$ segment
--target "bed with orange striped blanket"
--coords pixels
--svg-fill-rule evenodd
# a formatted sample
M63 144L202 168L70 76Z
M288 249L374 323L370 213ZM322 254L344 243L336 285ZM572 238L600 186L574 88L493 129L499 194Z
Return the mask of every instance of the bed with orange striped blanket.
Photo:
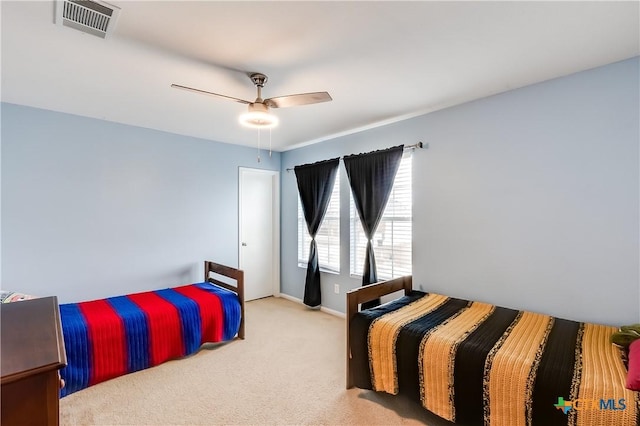
M415 400L431 412L455 424L472 425L541 425L630 426L639 424L638 393L625 388L626 370L620 350L609 342L609 336L617 330L613 327L573 321L525 311L521 311L429 293L411 291L410 278L400 286L406 290L405 296L375 308L357 312L357 302L348 300L348 334L347 385L392 394L403 394Z

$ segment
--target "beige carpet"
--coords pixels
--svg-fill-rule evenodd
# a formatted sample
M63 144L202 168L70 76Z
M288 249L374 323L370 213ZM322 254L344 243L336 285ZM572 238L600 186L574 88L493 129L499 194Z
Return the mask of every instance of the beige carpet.
M345 390L345 323L342 319L281 298L267 298L247 303L246 313L247 339L216 345L207 345L195 355L111 380L70 395L60 401L61 425L212 425L216 424L277 425L296 425L309 424L340 425L449 424L423 410L418 404L403 398L356 389Z

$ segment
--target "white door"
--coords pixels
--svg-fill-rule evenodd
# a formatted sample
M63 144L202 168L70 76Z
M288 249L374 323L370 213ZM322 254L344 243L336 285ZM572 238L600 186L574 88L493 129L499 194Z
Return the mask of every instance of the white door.
M240 168L239 183L239 268L244 270L245 288L245 301L279 294L279 172L245 168Z

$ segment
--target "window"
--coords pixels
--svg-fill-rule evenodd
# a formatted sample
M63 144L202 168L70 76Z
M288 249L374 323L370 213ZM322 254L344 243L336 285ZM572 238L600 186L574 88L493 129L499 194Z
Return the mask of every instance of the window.
M407 152L401 161L387 205L372 241L375 255L378 279L385 280L412 274L412 161L411 152ZM367 242L352 196L350 196L350 271L352 275L362 276Z
M340 176L339 170L336 174L335 182L331 198L325 216L316 236L316 241L318 252L319 263L321 270L338 273L340 269ZM307 268L309 256L309 249L311 238L308 232L299 196L298 198L298 266Z

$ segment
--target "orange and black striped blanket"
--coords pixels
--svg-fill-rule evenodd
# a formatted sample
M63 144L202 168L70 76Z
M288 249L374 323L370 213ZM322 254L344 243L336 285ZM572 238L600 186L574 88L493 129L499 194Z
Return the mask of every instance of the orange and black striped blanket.
M406 395L418 401L428 410L456 424L509 426L524 425L629 426L638 424L638 394L625 388L626 369L620 351L609 342L609 336L617 330L613 327L572 321L535 313L510 309L433 294L414 292L387 304L358 313L350 323L352 370L355 385L361 388Z

